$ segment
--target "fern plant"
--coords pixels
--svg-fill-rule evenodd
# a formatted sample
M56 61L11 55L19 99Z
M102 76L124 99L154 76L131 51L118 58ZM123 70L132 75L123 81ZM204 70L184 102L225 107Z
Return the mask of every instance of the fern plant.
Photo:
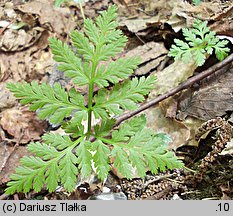
M172 45L168 55L175 58L175 60L180 59L187 63L192 59L194 59L197 66L200 66L204 64L207 57L207 55L212 55L210 54L215 53L217 59L221 61L227 56L230 49L226 47L229 41L225 40L221 40L217 37L215 32L211 31L207 26L207 21L203 22L200 20L195 20L193 24L193 28L189 29L185 28L182 29L183 34L187 42L177 39L174 40L175 44Z
M107 176L109 171L114 167L125 177L129 179L133 177L132 168L136 169L138 176L144 177L147 170L156 173L168 169L179 168L183 166L182 162L176 158L172 152L167 150L167 144L170 140L166 134L155 134L152 130L145 128L146 122L146 117L142 115L122 123L118 129L114 128L115 120L114 116L119 115L125 111L137 109L137 103L142 102L153 86L155 81L154 77L128 79L122 84L118 83L123 79L127 79L140 62L139 57L121 58L115 61L111 58L120 53L128 40L117 27L117 6L110 6L108 10L103 12L94 22L90 19L85 19L84 26L84 33L75 30L71 34L72 43L77 49L77 54L66 44L55 38L49 39L51 49L55 60L60 63L59 68L68 77L72 78L74 84L81 86L88 85L88 100L86 104L84 96L73 88L67 91L56 82L52 87L44 83L40 85L35 82L30 83L8 83L8 87L15 96L20 99L22 104L29 104L32 111L38 110L39 119L47 119L54 124L60 122L67 135L63 135L49 133L42 136L42 142L31 142L27 148L35 156L26 156L21 159L21 165L16 169L16 173L11 175L11 179L6 190L7 195L21 191L26 193L32 189L38 193L44 186L52 193L60 183L69 192L73 190L76 184L76 177L78 173L84 178L90 176L93 171L98 175L99 179L104 180ZM101 122L93 127L92 122L94 117ZM97 94L93 93L94 85L100 88ZM87 119L88 125L86 131L83 123ZM63 119L69 116L73 116L68 122ZM108 91L105 87L110 88L110 82L114 86ZM108 60L108 64L102 63Z
M200 5L202 1L203 0L192 0L192 4L196 6Z

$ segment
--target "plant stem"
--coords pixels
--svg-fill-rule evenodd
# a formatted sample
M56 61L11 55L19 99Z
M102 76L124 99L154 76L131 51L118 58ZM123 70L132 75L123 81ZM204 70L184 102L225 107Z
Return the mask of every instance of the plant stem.
M85 20L85 15L83 9L81 1L79 4L82 17L83 17L83 20Z
M88 126L87 137L88 139L91 133L92 123L91 125L92 119L92 105L93 95L93 91L94 87L93 78L95 75L95 73L97 65L95 61L93 61L91 75L89 84L88 95Z
M93 90L93 83L92 80L89 84L88 99L88 130L87 132L88 136L90 135L92 124L91 126L92 116L92 106Z

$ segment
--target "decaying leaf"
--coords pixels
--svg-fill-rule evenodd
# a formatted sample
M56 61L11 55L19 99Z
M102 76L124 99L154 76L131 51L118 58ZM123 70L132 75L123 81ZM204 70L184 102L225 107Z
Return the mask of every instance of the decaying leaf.
M230 141L230 142L227 143L226 148L219 154L222 155L227 155L228 154L233 156L233 137Z
M41 35L44 30L45 29L39 28L35 28L30 31L26 32L22 29L17 30L11 29L6 30L0 40L0 50L5 51L19 51L27 48L31 46L37 42Z
M24 4L18 6L17 9L23 13L26 14L30 14L37 15L40 23L41 27L50 31L55 32L59 35L63 33L67 33L74 29L76 25L76 24L70 17L70 12L68 8L60 8L54 7L53 2L49 3L48 1L42 1L34 0L36 1L31 1Z
M14 173L15 173L15 168L20 165L19 161L23 156L27 156L31 155L26 149L24 146L20 146L16 147L6 144L6 142L1 142L0 145L0 185L7 183L10 179L9 176Z
M47 51L49 50L43 50L48 46L47 42L48 36L49 38L48 32L43 32L42 36L41 36L36 45L29 47L28 49L17 52L8 53L0 52L0 63L1 79L4 80L9 79L9 78L15 81L20 81L24 80L33 79L40 79L42 75L49 71L52 66L53 63L50 52ZM37 61L40 60L42 61Z
M167 53L167 51L163 44L161 43L149 42L145 44L137 47L132 50L128 51L125 55L125 57L127 57L140 56L141 62L138 69L135 70L135 75L142 75L151 73L156 70L156 69L165 58Z
M218 77L215 77L217 81L210 83L205 87L194 93L189 100L184 100L180 102L181 112L186 115L194 117L205 121L216 117L225 115L227 111L233 111L233 98L232 96L233 88L232 84L233 80L233 66L227 73L225 73Z
M137 32L145 30L148 26L149 24L153 23L157 24L159 20L158 17L153 17L151 18L142 18L128 19L122 20L119 24L119 26L124 27L122 26L126 26L130 32L137 33Z
M171 25L173 29L177 32L182 28L187 26L189 27L192 23L194 19L209 20L219 20L219 17L226 12L227 12L231 9L232 5L227 1L217 1L219 0L211 1L201 1L201 4L197 5L195 5L191 4L186 1L181 1L177 0L179 1L174 1L173 6L171 11L172 14L166 22Z
M9 10L6 9L6 4L2 6L0 4L0 12L3 8L3 12L1 19L13 21L13 23L17 22L21 22L25 23L25 28L15 29L9 28L5 29L0 38L0 50L5 51L0 53L0 76L1 80L11 79L15 81L39 79L40 80L45 73L51 70L53 63L51 58L51 54L48 50L48 37L55 34L59 37L63 37L75 28L77 24L69 17L71 16L69 8L55 8L52 1L46 1L42 0L40 1L32 1L21 4L16 4L15 7L11 4Z
M161 103L161 107L157 106L151 108L145 111L147 115L148 122L147 126L154 129L153 130L169 134L173 141L169 146L169 148L174 149L186 144L193 138L194 134L193 126L187 126L183 123L175 119L175 113L177 108L177 104L172 99L167 99ZM177 61L172 64L163 70L154 74L157 76L157 81L155 85L155 89L151 91L149 95L149 99L155 98L160 94L162 94L177 86L182 82L188 79L193 73L197 66L195 65L194 61L190 62L189 64L185 64L181 61ZM166 111L164 106L172 108ZM171 100L173 101L173 106L171 106Z
M12 93L7 89L4 83L0 83L0 111L7 108L12 107L15 103L16 100Z
M46 126L46 123L38 120L35 113L24 109L11 108L11 109L4 110L1 114L0 125L7 133L13 137L12 141L19 143L27 143L30 141L34 140L38 140L40 139L40 135L43 133Z
M167 67L163 70L162 71L158 71L155 75L157 78L157 82L156 82L154 90L152 90L149 96L149 98L153 98L168 91L173 88L177 86L181 83L188 79L189 77L193 75L194 72L197 67L195 64L196 63L192 60L191 59L190 63L186 64L181 61L176 61L172 64Z
M170 138L171 136L172 141L173 142L169 143L169 148L174 150L188 142L190 138L190 129L187 127L181 122L174 119L168 118L166 118L160 107L156 106L149 109L145 111L148 120L147 121L147 126L155 131L159 133L164 133L169 134Z
M232 39L233 35L233 17L230 19L226 18L222 20L220 20L211 25L210 28L211 30L216 32L217 34L222 35L226 35L231 37ZM233 44L233 42L231 39L231 43ZM233 12L232 13L233 15Z

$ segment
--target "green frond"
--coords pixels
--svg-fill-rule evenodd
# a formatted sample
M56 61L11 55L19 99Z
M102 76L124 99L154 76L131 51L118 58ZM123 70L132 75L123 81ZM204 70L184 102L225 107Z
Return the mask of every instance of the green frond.
M225 46L229 43L228 42L227 40L223 40L221 41L220 41L217 43L216 44L214 47L215 51L215 56L216 54L217 59L221 61L228 56L228 54L230 51L230 49Z
M142 152L136 150L132 148L133 149L129 149L129 160L131 163L133 165L131 166L136 168L137 175L142 178L145 177L146 173L146 164L144 160L144 156L140 153Z
M132 170L132 166L129 160L128 154L126 152L123 147L118 147L120 146L115 145L111 153L111 157L114 158L114 166L121 175L128 179L132 179L133 175Z
M96 23L95 23L90 19L86 19L84 23L84 26L85 32L88 37L93 43L97 49L101 47L106 44L110 43L119 39L122 37L122 32L119 30L115 30L118 25L116 21L117 15L117 7L115 6L110 6L107 11L103 11L100 16L99 15L96 19Z
M195 49L197 50L193 51L193 56L196 62L197 66L200 66L204 64L205 63L206 57L204 53L205 53L205 50L203 49Z
M70 192L72 191L76 183L76 175L78 170L76 166L79 162L77 156L72 152L75 147L80 143L76 141L72 143L71 139L67 136L62 136L58 134L45 134L42 138L45 143L30 143L28 146L28 150L36 156L24 156L20 161L21 165L16 169L16 173L10 176L11 180L8 184L8 188L6 190L6 194L11 194L22 191L22 192L26 193L33 189L36 191L40 191L44 186L51 192L55 190L60 182L62 183L65 189Z
M77 183L77 178L76 176L78 172L78 168L76 166L77 162L78 164L78 159L76 155L70 151L62 158L61 159L59 163L60 175L62 185L66 188L68 192L72 192L74 189Z
M39 109L38 116L40 119L44 119L48 118L51 123L55 124L62 121L66 117L70 116L73 111L78 110L85 110L84 103L84 97L77 92L74 93L74 89L70 90L70 92L66 92L59 83L55 83L53 87L52 87L45 83L43 83L40 85L33 80L31 84L25 82L21 84L22 83L7 83L7 87L14 95L16 97L20 99L22 104L31 104L30 110L34 111Z
M109 6L108 10L101 13L101 16L98 16L96 19L96 23L101 32L104 34L111 31L116 29L118 25L117 21L116 23L117 13L117 7L114 5L110 6Z
M186 28L183 28L182 31L186 41L191 42L195 41L197 38L196 34L195 34L190 30Z
M113 128L116 121L115 119L105 119L107 120L103 120L99 126L98 124L94 126L94 131L96 136L103 137L108 135L109 134L109 130L110 132Z
M87 18L84 23L84 29L85 33L88 37L91 42L95 45L95 47L99 45L100 43L100 31L96 25L91 19Z
M161 134L157 134L157 135L153 137L151 141L150 141L145 145L143 147L142 152L150 169L154 174L158 173L158 170L163 171L167 170L165 169L170 169L179 168L183 167L183 163L175 156L173 152L167 150L167 145L171 140L167 135Z
M44 143L36 142L35 143L31 142L27 147L27 150L31 152L44 160L49 160L54 158L58 156L59 154L59 153L56 149L55 147L51 146L48 145Z
M175 44L172 45L168 55L175 58L175 60L181 59L186 63L190 62L190 59L194 59L197 66L200 66L204 64L208 53L210 56L213 52L213 50L215 50L215 54L217 58L221 61L227 56L230 50L226 47L226 46L228 42L226 41L221 41L220 43L218 37L216 37L216 33L211 31L210 30L207 26L207 22L203 22L200 20L195 20L193 24L193 28L189 29L185 28L182 29L184 37L187 42L187 43L181 40L177 39L174 40Z
M112 133L112 138L114 142L123 142L128 141L130 137L134 135L135 133L140 131L145 127L146 123L146 119L145 115L142 115L135 117L125 122L120 125L119 129L116 130L116 128Z
M46 165L46 161L45 163L40 157L27 156L24 156L24 157L20 159L20 163L26 167L21 167L16 171L20 171L20 172L23 176L24 174L26 175L31 174L31 171L34 170L39 169Z
M140 59L138 57L113 59L118 53L122 51L127 41L127 37L123 35L122 31L116 28L118 24L116 20L117 16L117 6L110 6L108 10L103 12L93 21L89 19L84 19L84 32L72 31L71 36L73 48L55 38L49 38L54 60L61 64L57 67L78 86L87 85L89 90L86 98L73 88L67 91L58 82L51 86L44 83L40 85L34 81L30 84L26 83L8 83L8 87L15 96L20 99L22 104L30 104L30 110L38 112L38 116L42 119L48 119L52 124L60 123L66 134L64 135L50 133L42 136L42 142L32 142L26 147L34 156L24 157L20 160L21 164L11 176L11 180L7 185L6 194L13 194L18 191L26 193L32 190L39 191L44 188L51 192L55 191L58 185L62 185L67 192L72 192L77 182L77 175L81 174L82 178L88 178L94 170L99 178L104 181L113 166L124 177L130 179L135 175L131 172L135 169L139 177L144 177L148 169L155 173L159 170L178 168L183 165L172 152L167 150L168 137L160 134L155 135L153 131L145 128L146 124L146 119L145 115L138 116L123 123L115 130L114 126L116 121L112 115L118 115L127 110L137 109L139 103L143 101L145 96L154 88L155 76L136 78L126 81L121 85L119 81L129 78L140 63ZM223 58L228 50L224 48L226 43L215 39L213 34L207 32L203 24L197 23L196 31L183 30L188 43L176 39L177 46L173 46L172 55L188 60L193 53L198 62L201 55L204 54L205 48L197 50L187 51L191 46L198 45L204 40L210 39L211 41L206 49L209 54L215 51L219 59ZM101 118L101 122L93 128L91 120L93 113L96 118ZM110 91L102 87L108 87L110 82L115 85ZM101 88L95 95L93 91L97 86ZM83 130L87 121L88 131ZM64 2L57 0L58 5ZM96 139L92 142L88 141L92 138ZM108 61L106 65L103 61Z
M93 157L94 165L96 169L96 172L100 180L101 178L102 182L107 177L109 170L110 172L110 168L109 161L110 151L109 147L105 145L102 141L98 140L97 140L91 145L93 145L92 149L95 150L95 153Z
M153 131L149 129L144 129L144 124L146 124L144 115L136 117L122 124L118 130L114 130L112 134L112 139L108 142L108 140L104 138L104 142L109 143L113 148L111 155L114 161L114 166L122 176L128 178L128 179L132 178L132 172L134 167L139 177L143 178L145 175L148 168L153 173L157 173L160 169L160 171L164 171L167 169L181 168L183 164L172 152L167 150L167 144L172 140L167 135L163 134L159 134L155 135Z
M121 30L117 30L118 22L116 21L117 15L117 8L114 4L113 6L110 6L107 11L103 11L100 16L99 15L96 19L96 24L100 31L100 41L99 45L100 47L104 45L105 44L110 44L122 38L123 37L122 32Z
M127 79L130 76L140 63L140 58L136 57L131 57L133 58L121 58L115 61L110 62L105 68L105 66L101 66L97 71L94 81L99 87L105 87L109 86L109 82L113 83L113 84L117 83L121 80L123 79Z
M84 141L80 143L76 150L76 154L78 157L77 163L79 164L78 167L83 178L89 177L92 171L92 164L91 166L92 154L90 152L91 147L91 143L88 141Z
M94 47L89 41L87 37L81 32L77 31L73 31L71 34L71 37L73 45L77 48L78 53L83 55L83 58L87 61L91 61L93 59L94 55Z
M36 192L42 191L40 190L43 188L44 184L44 177L45 179L44 172L44 171L45 170L41 169L37 171L37 174L34 179L33 186L33 190Z
M78 85L81 86L89 83L89 77L87 73L86 75L83 71L82 59L75 55L75 54L71 48L66 44L59 40L55 38L49 38L50 47L52 50L54 60L60 63L63 63L58 66L59 70L64 72L66 76L72 78L73 82Z
M74 138L81 137L79 136L84 136L84 126L82 125L82 121L87 119L87 113L84 109L83 111L78 111L75 113L70 121L64 122L61 125L64 130L67 134L69 134Z
M89 54L94 50L94 56L92 61L95 60L96 62L105 61L109 60L111 57L115 57L118 53L122 51L127 41L127 37L123 35L122 31L115 28L119 25L116 20L117 14L116 12L118 7L114 6L110 6L107 11L105 11L99 16L97 18L95 23L90 19L86 19L84 23L84 29L85 33L91 42L92 42L95 48L91 47ZM87 39L85 39L81 33L78 36L78 40L83 42L83 46L81 46L81 53L84 54L83 47L87 47ZM78 47L80 47L80 42L78 42Z
M93 108L93 112L96 118L105 118L109 114L113 114L117 115L121 114L124 110L133 110L137 108L138 107L137 103L143 101L144 99L144 95L147 95L151 89L153 89L155 79L156 78L152 76L146 78L142 77L139 79L135 78L130 81L126 81L123 85L119 84L116 84L112 90L110 92L106 89L102 89L97 93L99 94L94 97L96 103L94 107Z
M120 34L116 40L110 42L105 45L101 46L98 52L97 57L97 61L106 61L110 59L110 57L115 57L118 53L122 52L124 47L125 47L127 41L127 37Z
M50 164L49 169L46 170L45 174L45 178L46 188L47 188L49 192L51 192L55 191L58 186L59 176L60 170L59 168L56 160L53 160Z
M59 150L63 150L73 145L73 143L70 138L70 137L66 135L62 136L59 134L47 133L49 134L45 134L42 136L42 140L43 140L45 144L50 145L53 147L54 147Z
M11 181L7 183L7 188L5 192L7 194L13 194L16 192L22 192L26 193L30 191L33 187L36 191L40 191L42 188L44 184L44 178L45 178L44 174L46 169L47 163L40 159L42 158L29 156L30 157L24 156L20 161L22 165L16 168L16 173L10 176L11 180ZM37 174L39 173L42 178L42 180L37 178ZM41 184L41 181L43 181L43 184ZM35 186L32 185L35 184Z

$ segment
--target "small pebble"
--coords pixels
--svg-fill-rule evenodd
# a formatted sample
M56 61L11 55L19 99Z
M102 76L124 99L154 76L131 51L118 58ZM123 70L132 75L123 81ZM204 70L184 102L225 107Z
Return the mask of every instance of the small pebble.
M118 192L120 193L102 193L98 195L89 197L88 199L91 200L127 200L127 199L126 195L122 192Z
M172 200L183 200L176 194L175 193L171 199Z

